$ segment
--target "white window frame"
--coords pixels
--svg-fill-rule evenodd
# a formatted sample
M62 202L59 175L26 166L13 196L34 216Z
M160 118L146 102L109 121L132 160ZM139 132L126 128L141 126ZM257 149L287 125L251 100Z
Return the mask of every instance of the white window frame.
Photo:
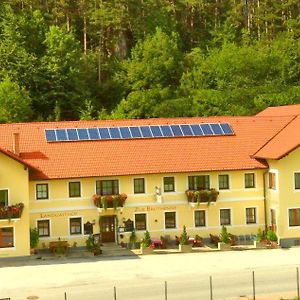
M203 229L208 227L208 216L207 209L197 209L193 210L193 224L195 229ZM205 226L196 226L195 221L195 212L198 211L204 211L205 213Z
M177 192L177 188L176 183L177 185L177 180L176 176L172 175L164 175L162 178L161 187L162 185L161 192L162 193L167 195L176 194ZM164 178L166 177L173 177L174 179L174 191L169 191L165 192L164 189Z
M7 190L8 194L8 206L12 205L10 203L10 189L8 188L0 188L0 190Z
M233 222L234 224L233 219L232 208L226 207L221 207L223 208L219 208L219 226L221 226L222 228L223 224L221 224L221 216L220 214L221 210L229 210L230 212L230 224L224 224L225 227L228 227L233 226Z
M164 230L170 231L174 230L178 230L178 212L175 210L166 210L168 211L163 211L164 221ZM166 222L165 213L171 213L169 212L174 212L175 214L175 221L176 223L175 226L176 224L175 228L166 228Z
M294 171L293 174L293 179L292 177L293 182L292 183L293 189L295 193L299 193L300 192L300 188L298 189L296 189L295 182L295 174L298 173L300 174L300 171Z
M51 237L52 228L51 223L51 219L49 218L38 218L40 219L36 219L36 227L38 231L38 221L47 221L48 219L49 223L49 236L39 236L39 239L47 239Z
M133 193L132 194L136 196L143 195L143 197L146 193L147 195L147 182L146 177L134 177L132 180ZM135 193L134 188L134 179L144 179L144 192L142 193ZM119 193L120 191L120 185L119 187Z
M50 199L50 183L48 182L36 182L35 185L35 200L38 201L49 201ZM42 199L38 199L37 196L37 185L41 185L42 184L47 184L48 186L48 198Z
M218 175L217 173L218 188L219 191L222 192L227 192L231 191L231 182L232 182L231 178L231 174L227 173L219 173ZM228 177L228 182L229 188L227 189L220 189L219 182L219 175L227 175Z
M244 172L243 175L243 189L246 191L252 191L257 189L257 173L253 171L249 170L248 172ZM254 187L246 187L245 184L245 175L247 174L254 174Z
M134 230L138 232L146 232L144 231L148 230L149 225L148 220L148 213L146 212L135 212L133 217L134 223ZM145 214L146 216L146 229L144 230L138 230L136 229L135 218L136 215L140 215L138 214Z
M67 198L72 201L75 200L81 199L82 201L83 195L83 187L82 180L77 180L79 179L74 178L74 180L71 180L67 182ZM79 182L80 184L80 196L72 197L70 197L70 193L69 184L74 182Z
M268 181L267 179L268 187L268 191L277 192L278 194L279 190L279 171L276 169L269 169L268 174L267 172L268 176ZM269 173L275 173L275 185L276 185L275 189L270 188L269 185L270 187L269 177Z
M0 251L15 251L17 247L16 242L17 242L16 237L16 230L15 226L1 226L1 228L13 228L13 245L15 246L11 247L0 248Z
M83 223L84 225L84 220L83 216L71 216L73 217L68 217L68 236L73 237L80 236L84 236L84 230ZM76 218L81 218L81 233L71 234L71 230L70 221L71 219L75 219Z
M289 221L289 210L292 209L299 209L300 211L300 207L288 207L287 210L287 222L288 228L289 230L298 229L299 231L300 225L296 226L290 226ZM276 216L277 218L277 213ZM277 223L277 220L276 221Z
M244 210L245 222L245 226L246 224L248 228L248 226L254 226L255 224L255 226L259 224L258 215L258 207L256 206L248 206L247 207L246 206ZM247 223L247 208L255 208L255 218L256 222L254 223Z

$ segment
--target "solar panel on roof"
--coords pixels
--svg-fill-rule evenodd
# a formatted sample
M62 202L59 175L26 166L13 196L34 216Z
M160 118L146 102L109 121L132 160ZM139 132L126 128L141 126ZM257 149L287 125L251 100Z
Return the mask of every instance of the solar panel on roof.
M200 126L205 136L206 135L213 135L213 133L209 125L210 124L200 124Z
M79 128L81 129L77 129L79 140L89 140L89 138L88 133L86 128Z
M57 129L56 132L57 141L65 141L67 140L67 136L66 131L65 129Z
M163 136L161 130L160 131L160 126L150 126L151 131L153 135L153 137L161 137Z
M197 136L203 136L203 132L198 124L192 124L191 127L192 130L194 135Z
M171 130L169 125L164 125L160 126L160 127L164 137L169 137L173 136L173 134Z
M180 125L176 124L168 125L133 126L129 127L126 126L122 127L117 127L83 128L74 129L70 128L66 129L46 129L45 132L46 140L49 142L72 141L76 141L80 140L84 141L91 140L124 139L147 138L164 138L179 137L202 136L224 136L233 135L234 133L232 129L228 123L211 123L207 124L184 124Z
M120 133L119 128L115 127L110 127L112 128L109 128L110 135L112 139L120 139L121 137Z
M133 138L137 138L142 137L141 133L139 129L139 127L129 127L129 129Z
M211 128L214 134L217 135L222 135L223 133L223 132L219 124L210 124L211 126Z
M55 130L45 130L46 140L49 141L56 141L56 137Z
M153 137L153 136L152 134L149 126L141 126L140 128L142 135L142 137L146 138Z
M78 140L78 136L77 131L76 129L68 129L66 130L67 132L68 140L70 141L74 141Z
M128 127L120 127L121 137L124 139L129 139L131 138L131 134Z
M98 128L101 140L102 139L110 139L110 137L109 133L108 128Z
M174 136L183 136L183 132L181 130L179 125L172 125L170 126Z
M182 131L184 136L193 136L193 135L190 125L180 125Z
M225 123L221 123L220 125L224 133L225 134L229 134L229 135L233 134L233 132L229 124Z
M88 128L88 132L91 140L96 140L100 139L100 137L99 132L97 128Z

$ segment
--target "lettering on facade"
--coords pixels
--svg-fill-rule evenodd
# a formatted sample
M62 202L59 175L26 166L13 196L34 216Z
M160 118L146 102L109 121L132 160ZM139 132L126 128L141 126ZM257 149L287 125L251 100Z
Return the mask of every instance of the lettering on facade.
M74 212L62 212L46 213L42 213L40 214L40 218L45 218L62 217L74 216L78 215L78 212L76 211Z
M135 212L144 212L157 211L161 211L176 210L176 206L147 206L145 207L137 207L135 208Z

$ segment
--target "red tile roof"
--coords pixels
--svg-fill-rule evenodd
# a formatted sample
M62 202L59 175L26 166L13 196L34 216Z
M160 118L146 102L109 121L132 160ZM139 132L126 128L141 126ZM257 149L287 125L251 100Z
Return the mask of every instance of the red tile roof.
M293 116L300 115L300 104L297 104L293 105L289 105L273 107L269 107L262 111L257 114L256 116Z
M244 169L267 168L265 160L256 159L252 155L266 143L294 118L292 117L223 117L155 119L135 120L85 121L53 122L6 124L0 125L0 146L7 151L12 151L13 143L13 133L20 132L20 159L38 169L31 172L31 179L45 179L128 175L139 174L162 173L191 172L218 170L239 170ZM44 130L56 128L84 128L117 126L179 124L217 123L218 122L228 122L234 130L235 136L193 137L136 139L124 140L80 141L70 142L54 142L50 143L46 141Z

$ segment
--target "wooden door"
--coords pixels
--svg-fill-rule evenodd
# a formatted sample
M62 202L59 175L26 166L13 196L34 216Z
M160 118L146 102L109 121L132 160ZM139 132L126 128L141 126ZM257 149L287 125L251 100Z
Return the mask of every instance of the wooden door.
M103 243L108 242L115 242L115 216L102 216L100 220L100 224L101 238Z

